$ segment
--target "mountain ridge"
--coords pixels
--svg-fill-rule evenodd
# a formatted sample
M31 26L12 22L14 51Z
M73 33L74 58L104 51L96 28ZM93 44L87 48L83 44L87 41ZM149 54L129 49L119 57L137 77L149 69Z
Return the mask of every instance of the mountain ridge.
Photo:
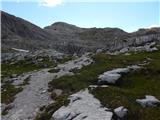
M63 22L57 22L45 27L43 29L23 19L9 14L5 12L1 11L2 25L2 37L1 35L2 41L2 52L7 52L11 48L16 48L29 50L46 49L54 49L59 51L68 53L72 54L77 53L83 53L87 51L95 51L98 49L102 49L106 51L113 51L121 49L125 47L132 46L137 46L145 43L151 41L159 41L160 39L160 28L143 29L139 29L138 31L131 33L129 33L121 29L117 28L80 28L80 27Z

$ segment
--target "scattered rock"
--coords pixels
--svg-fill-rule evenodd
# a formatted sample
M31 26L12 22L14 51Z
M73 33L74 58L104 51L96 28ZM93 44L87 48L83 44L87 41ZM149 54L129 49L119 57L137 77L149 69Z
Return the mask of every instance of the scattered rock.
M40 93L43 94L47 92L47 90L44 90Z
M98 85L89 85L89 88L93 89L98 87Z
M90 65L93 61L89 56L85 54L86 55L84 55L81 57L75 60L70 61L65 63L65 64L58 65L56 68L56 69L60 69L61 71L59 72L66 71L68 72L74 69L80 69L84 66L86 66Z
M136 102L138 103L143 107L156 107L159 103L160 105L160 101L156 98L155 97L150 95L146 95L144 99L137 99Z
M98 49L97 48L96 53L100 53L103 52L103 49Z
M94 89L95 88L99 88L97 87L105 88L109 86L107 85L89 85L89 88Z
M114 110L115 115L116 113L116 116L120 118L124 118L127 114L128 110L122 106L119 107L115 109Z
M136 46L132 45L134 46L130 46L124 47L118 51L112 52L108 52L108 54L115 55L116 55L129 52L139 52L144 51L151 52L156 51L159 49L155 47L156 42L150 42L152 43L147 43L143 45Z

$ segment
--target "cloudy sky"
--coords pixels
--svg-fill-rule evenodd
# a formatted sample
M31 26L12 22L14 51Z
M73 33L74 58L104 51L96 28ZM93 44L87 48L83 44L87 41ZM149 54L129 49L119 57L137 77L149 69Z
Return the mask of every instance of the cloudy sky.
M23 18L43 28L44 27L46 26L60 21L65 22L72 24L74 24L78 26L87 28L90 27L118 27L126 31L131 32L132 32L140 28L146 28L150 27L159 26L160 24L160 1L158 0L1 0L2 2L1 10L5 11L16 16Z

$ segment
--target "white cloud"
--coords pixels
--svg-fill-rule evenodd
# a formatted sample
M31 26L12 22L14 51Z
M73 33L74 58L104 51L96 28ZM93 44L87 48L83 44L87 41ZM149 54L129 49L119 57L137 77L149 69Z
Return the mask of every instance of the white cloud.
M41 6L52 7L54 7L58 5L62 4L62 0L42 0L40 3Z
M152 24L154 25L150 25L148 28L160 27L160 25L156 24Z

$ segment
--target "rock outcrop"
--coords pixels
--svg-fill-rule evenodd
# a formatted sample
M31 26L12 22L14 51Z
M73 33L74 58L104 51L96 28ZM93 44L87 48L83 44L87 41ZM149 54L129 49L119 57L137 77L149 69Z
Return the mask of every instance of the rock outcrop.
M95 98L94 97L93 95L89 93L88 89L84 90L83 92L83 90L70 96L69 98L70 102L68 106L63 106L56 111L52 116L52 120L85 120L112 120L112 117L113 113L109 111L109 109L102 106L99 100Z
M99 75L98 80L99 78L98 83L99 84L107 83L111 84L115 84L117 81L117 79L118 81L121 76L121 74L124 74L130 72L132 70L136 70L140 68L139 66L135 65L131 66L129 66L125 68L119 68L109 71L102 73L104 74Z

